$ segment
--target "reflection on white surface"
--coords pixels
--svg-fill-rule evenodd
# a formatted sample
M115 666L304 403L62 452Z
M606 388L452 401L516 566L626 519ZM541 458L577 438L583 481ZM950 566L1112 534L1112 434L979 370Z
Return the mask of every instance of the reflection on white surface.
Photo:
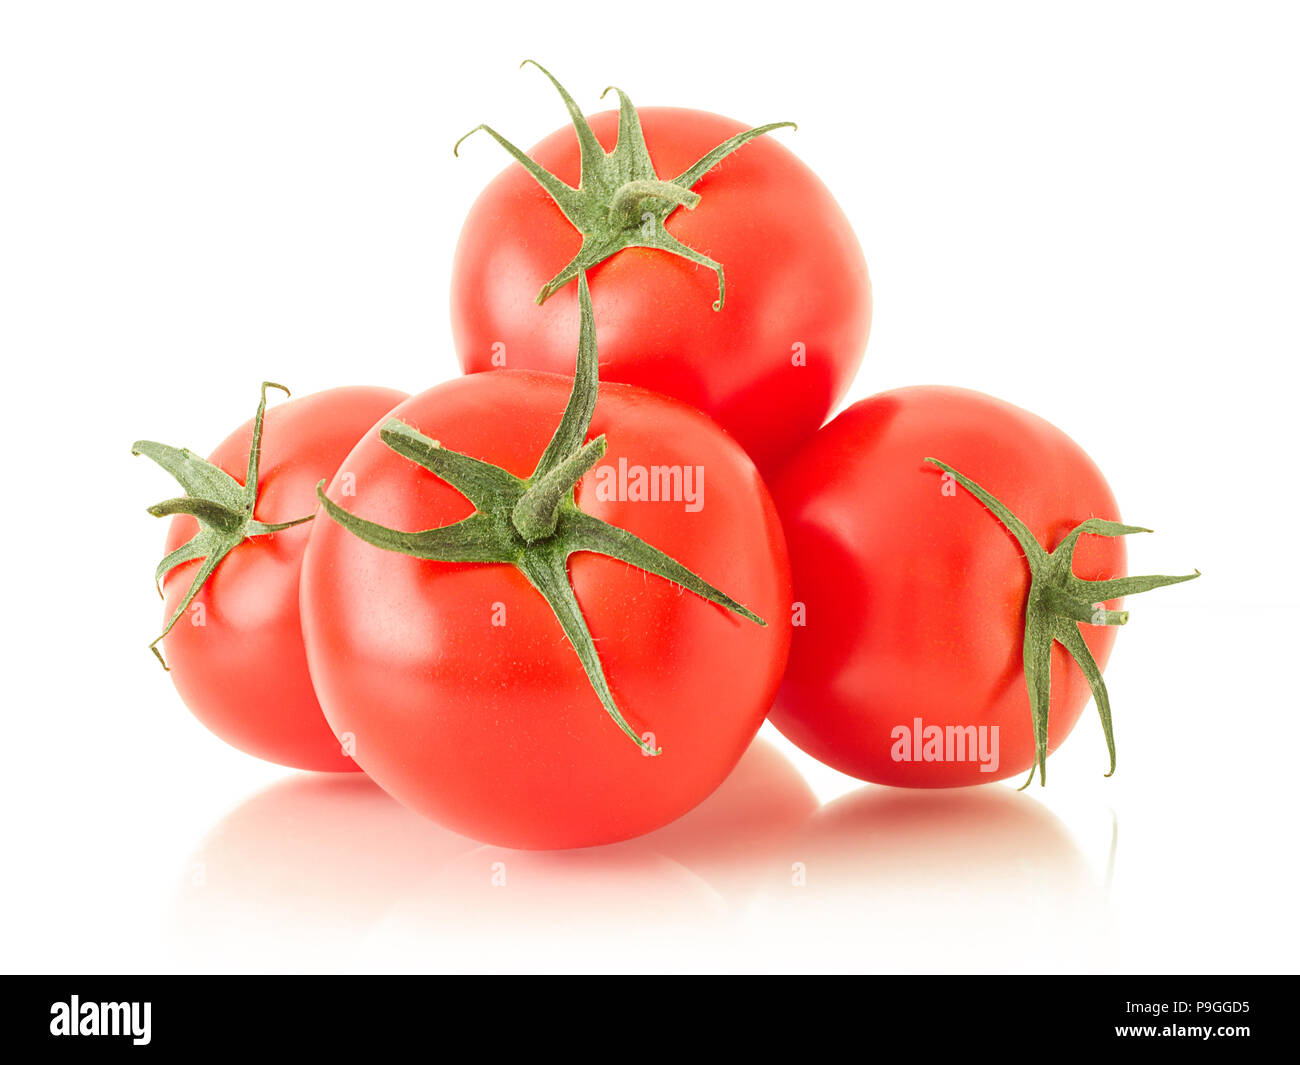
M510 971L777 968L996 970L1034 964L1092 968L1106 939L1104 893L1058 819L1034 800L998 786L949 792L911 792L867 786L820 809L808 785L777 747L760 738L721 788L695 811L659 832L618 845L567 852L526 852L483 846L443 830L404 809L364 779L298 774L256 795L221 820L189 861L174 909L172 943L183 968L287 971L329 969Z
M1108 938L1107 897L1059 818L1030 797L998 785L952 790L908 790L866 786L820 809L792 839L786 886L766 896L756 918L782 930L790 945L815 939L818 957L836 967L904 971L998 971L1040 968L1092 969L1104 964ZM850 942L855 956L837 955L836 943Z
M757 739L722 786L695 810L655 833L612 846L565 852L523 852L483 846L444 865L411 889L370 938L363 964L379 969L449 968L468 971L671 971L719 964L711 959L728 948L734 916L771 871L781 867L790 836L817 807L815 795L787 759L766 739Z
M283 971L323 968L346 961L356 944L410 882L431 866L478 846L404 809L363 776L301 773L282 780L242 803L215 826L187 861L173 911L172 943L179 964L186 968L246 971L269 967Z

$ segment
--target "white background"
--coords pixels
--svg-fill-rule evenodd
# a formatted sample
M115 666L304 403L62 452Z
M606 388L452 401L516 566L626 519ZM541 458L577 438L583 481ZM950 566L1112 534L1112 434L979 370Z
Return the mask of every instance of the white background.
M0 21L0 339L5 389L3 904L0 963L6 970L613 969L1269 971L1295 968L1297 699L1295 396L1300 314L1297 24L1285 4L696 4L667 19L605 4L562 18L544 4L225 3L5 3ZM526 146L564 122L561 105L525 56L545 62L590 110L611 81L641 104L693 105L755 123L794 117L800 130L776 134L824 177L858 230L874 277L875 328L852 398L909 383L978 387L1041 413L1079 440L1107 473L1126 518L1158 531L1130 545L1133 572L1204 571L1203 580L1137 598L1108 672L1122 768L1106 781L1101 731L1090 711L1053 762L1050 787L1018 796L1001 786L936 796L871 789L812 762L772 733L738 778L688 822L624 847L540 857L481 850L409 815L362 782L333 782L255 762L209 736L188 714L145 647L161 620L151 581L164 529L143 511L172 485L128 447L140 435L208 450L246 416L258 381L285 380L298 393L365 382L419 391L457 373L446 313L451 253L465 209L506 158L485 138L453 160L452 142L482 120ZM814 800L853 799L800 824ZM505 861L507 887L489 887L495 861ZM807 887L790 885L793 862L806 866Z

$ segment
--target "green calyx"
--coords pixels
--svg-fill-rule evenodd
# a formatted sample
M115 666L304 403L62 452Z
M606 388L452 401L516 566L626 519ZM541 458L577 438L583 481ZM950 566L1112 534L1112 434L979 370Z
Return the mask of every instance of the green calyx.
M132 454L147 456L172 475L183 487L187 495L167 500L147 509L156 518L186 513L198 521L199 533L162 559L154 573L160 596L162 578L173 568L192 559L204 559L184 596L159 637L148 646L166 670L167 666L157 646L176 624L223 558L248 537L270 534L310 521L314 514L283 523L269 524L255 519L262 432L268 387L289 393L287 387L271 382L263 382L255 419L245 482L243 486L227 473L194 453L143 439L132 445Z
M594 322L585 274L579 274L581 329L575 377L571 394L557 429L530 476L522 479L495 465L449 449L395 418L381 428L381 439L391 449L429 471L462 493L476 508L472 515L451 525L415 532L396 530L358 518L325 496L323 480L317 492L327 516L369 544L416 558L463 563L493 563L514 565L548 602L580 660L596 696L615 724L647 754L661 753L638 735L619 710L608 684L590 632L568 578L568 557L577 552L597 552L662 577L761 626L767 624L757 615L639 537L583 512L575 502L574 487L606 451L605 436L585 441L596 402L598 378Z
M1022 789L1031 783L1036 771L1045 785L1051 676L1051 650L1053 642L1061 642L1088 680L1099 713L1110 758L1108 777L1116 770L1116 756L1109 697L1100 670L1080 632L1080 624L1125 625L1130 617L1128 611L1107 610L1101 605L1106 601L1197 578L1200 572L1179 576L1136 576L1102 580L1086 580L1073 575L1073 553L1081 535L1120 536L1152 530L1099 519L1089 519L1076 526L1052 552L1043 548L1020 519L989 492L947 464L935 458L924 459L947 473L979 500L1015 538L1025 553L1030 570L1030 587L1026 604L1023 661L1035 736L1035 761Z
M493 138L530 173L584 238L577 255L541 289L535 301L539 304L578 275L625 248L641 247L665 251L715 271L718 282L718 297L713 310L721 310L725 302L724 268L711 258L679 242L666 231L665 221L679 207L694 209L701 199L692 187L719 162L750 141L780 127L796 128L793 122L777 122L744 131L718 145L681 174L667 181L660 178L651 162L636 109L623 91L611 86L602 95L614 90L620 99L618 141L613 151L606 153L574 99L547 70L529 59L521 65L535 65L554 85L569 112L579 143L581 164L579 188L575 188L551 174L488 125L477 126L456 143L455 153L466 138L481 129Z

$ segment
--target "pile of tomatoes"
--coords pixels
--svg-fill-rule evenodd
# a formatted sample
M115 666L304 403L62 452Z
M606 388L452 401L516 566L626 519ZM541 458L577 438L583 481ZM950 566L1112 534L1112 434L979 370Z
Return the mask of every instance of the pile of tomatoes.
M1102 678L1126 595L1193 577L1127 577L1118 507L1100 471L1077 444L1045 420L987 395L946 387L903 388L861 400L824 424L851 384L866 349L873 303L865 259L844 213L815 174L769 134L703 111L636 107L617 89L619 109L588 118L546 71L574 121L525 154L490 127L480 127L516 160L484 190L467 218L454 262L451 323L465 375L413 396L373 387L341 388L269 405L266 382L256 414L207 457L144 440L134 446L173 475L186 493L150 509L172 519L159 579L167 627L153 646L187 705L213 733L254 756L307 770L364 772L398 800L464 835L503 846L552 849L614 842L658 828L693 808L727 778L765 719L824 763L865 780L898 786L949 787L1038 773L1094 696L1114 763L1109 701Z

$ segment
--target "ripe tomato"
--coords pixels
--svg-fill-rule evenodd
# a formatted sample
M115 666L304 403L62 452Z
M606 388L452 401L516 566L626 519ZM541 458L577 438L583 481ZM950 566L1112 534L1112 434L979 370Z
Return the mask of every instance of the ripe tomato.
M1043 547L1054 549L1085 519L1118 520L1118 508L1100 471L1076 443L1043 419L992 397L954 388L914 387L883 393L847 408L792 457L771 484L789 544L796 606L789 668L770 717L794 743L831 766L865 780L903 786L941 787L982 783L1024 773L1065 740L1089 698L1089 679L1060 642L1039 643L1043 662L1050 660L1050 699L1037 736L1026 679L1026 628L1051 581L1037 580L1033 599L1025 548L967 487L925 460L936 456L1005 504ZM1095 662L1108 743L1109 709L1100 677L1126 613L1097 613L1089 599L1080 625L1079 613L1046 618L1058 639L1079 640ZM1072 573L1086 581L1119 579L1125 572L1124 533L1144 530L1114 524L1077 540ZM1114 609L1122 595L1186 578L1133 578L1091 588ZM1068 548L1055 561L1067 563L1059 581L1069 583ZM1068 587L1082 597L1090 589L1075 581Z
M308 674L299 621L298 578L310 523L243 539L222 558L161 644L174 682L184 702L207 728L235 747L266 760L302 769L356 771L357 765L344 754L321 713ZM272 525L313 515L318 505L314 487L322 477L331 477L357 440L407 395L379 387L344 387L305 396L269 409L263 422L254 519ZM208 459L212 466L243 483L246 477L256 420L245 423L222 442ZM193 557L161 575L167 621L175 616L204 561ZM189 514L166 508L163 513L175 513L166 538L168 556L200 534L200 524ZM167 464L169 450L141 441L136 449Z
M788 645L789 573L778 519L759 475L740 447L700 413L670 398L629 386L600 385L590 430L606 439L608 452L576 484L577 509L635 534L727 592L768 622L764 627L624 562L586 549L568 558L567 577L612 691L632 732L661 753L648 758L605 712L557 614L524 573L509 561L456 563L380 549L334 521L314 522L301 584L303 627L312 677L328 721L372 779L399 800L457 832L491 843L526 849L575 847L621 840L661 826L695 806L720 784L754 738L779 683ZM327 492L342 520L363 519L395 530L440 530L473 515L475 506L449 483L392 449L394 425L414 441L427 432L426 454L444 455L450 449L528 479L562 415L573 379L539 372L508 370L456 379L415 396L396 409L383 431L368 432L340 467L355 478L355 500L342 496L338 477ZM637 471L657 467L704 470L702 505L641 499L630 486ZM511 521L510 510L488 507L492 531ZM627 492L617 483L627 468Z
M635 384L677 397L706 412L738 439L762 469L815 431L846 391L863 357L871 320L871 289L863 252L843 212L817 176L783 145L765 136L749 142L689 186L700 198L693 210L650 196L627 215L634 231L612 242L647 240L652 246L630 246L589 267L601 345L601 379ZM571 370L576 333L576 286L564 283L536 307L532 296L576 258L584 238L524 166L514 164L491 182L471 208L460 237L453 266L452 323L457 352L467 373L506 367L566 373ZM625 103L629 123L638 114L652 174L666 181L681 175L717 146L748 128L735 120L698 110L632 107ZM528 154L565 184L591 186L597 159L580 165L580 144L571 127L550 134ZM638 142L639 131L620 127L619 111L591 115L589 128L606 151ZM587 201L595 217L604 218L628 169L601 179ZM664 250L661 232L725 270L725 303L715 311L720 282L711 266Z

